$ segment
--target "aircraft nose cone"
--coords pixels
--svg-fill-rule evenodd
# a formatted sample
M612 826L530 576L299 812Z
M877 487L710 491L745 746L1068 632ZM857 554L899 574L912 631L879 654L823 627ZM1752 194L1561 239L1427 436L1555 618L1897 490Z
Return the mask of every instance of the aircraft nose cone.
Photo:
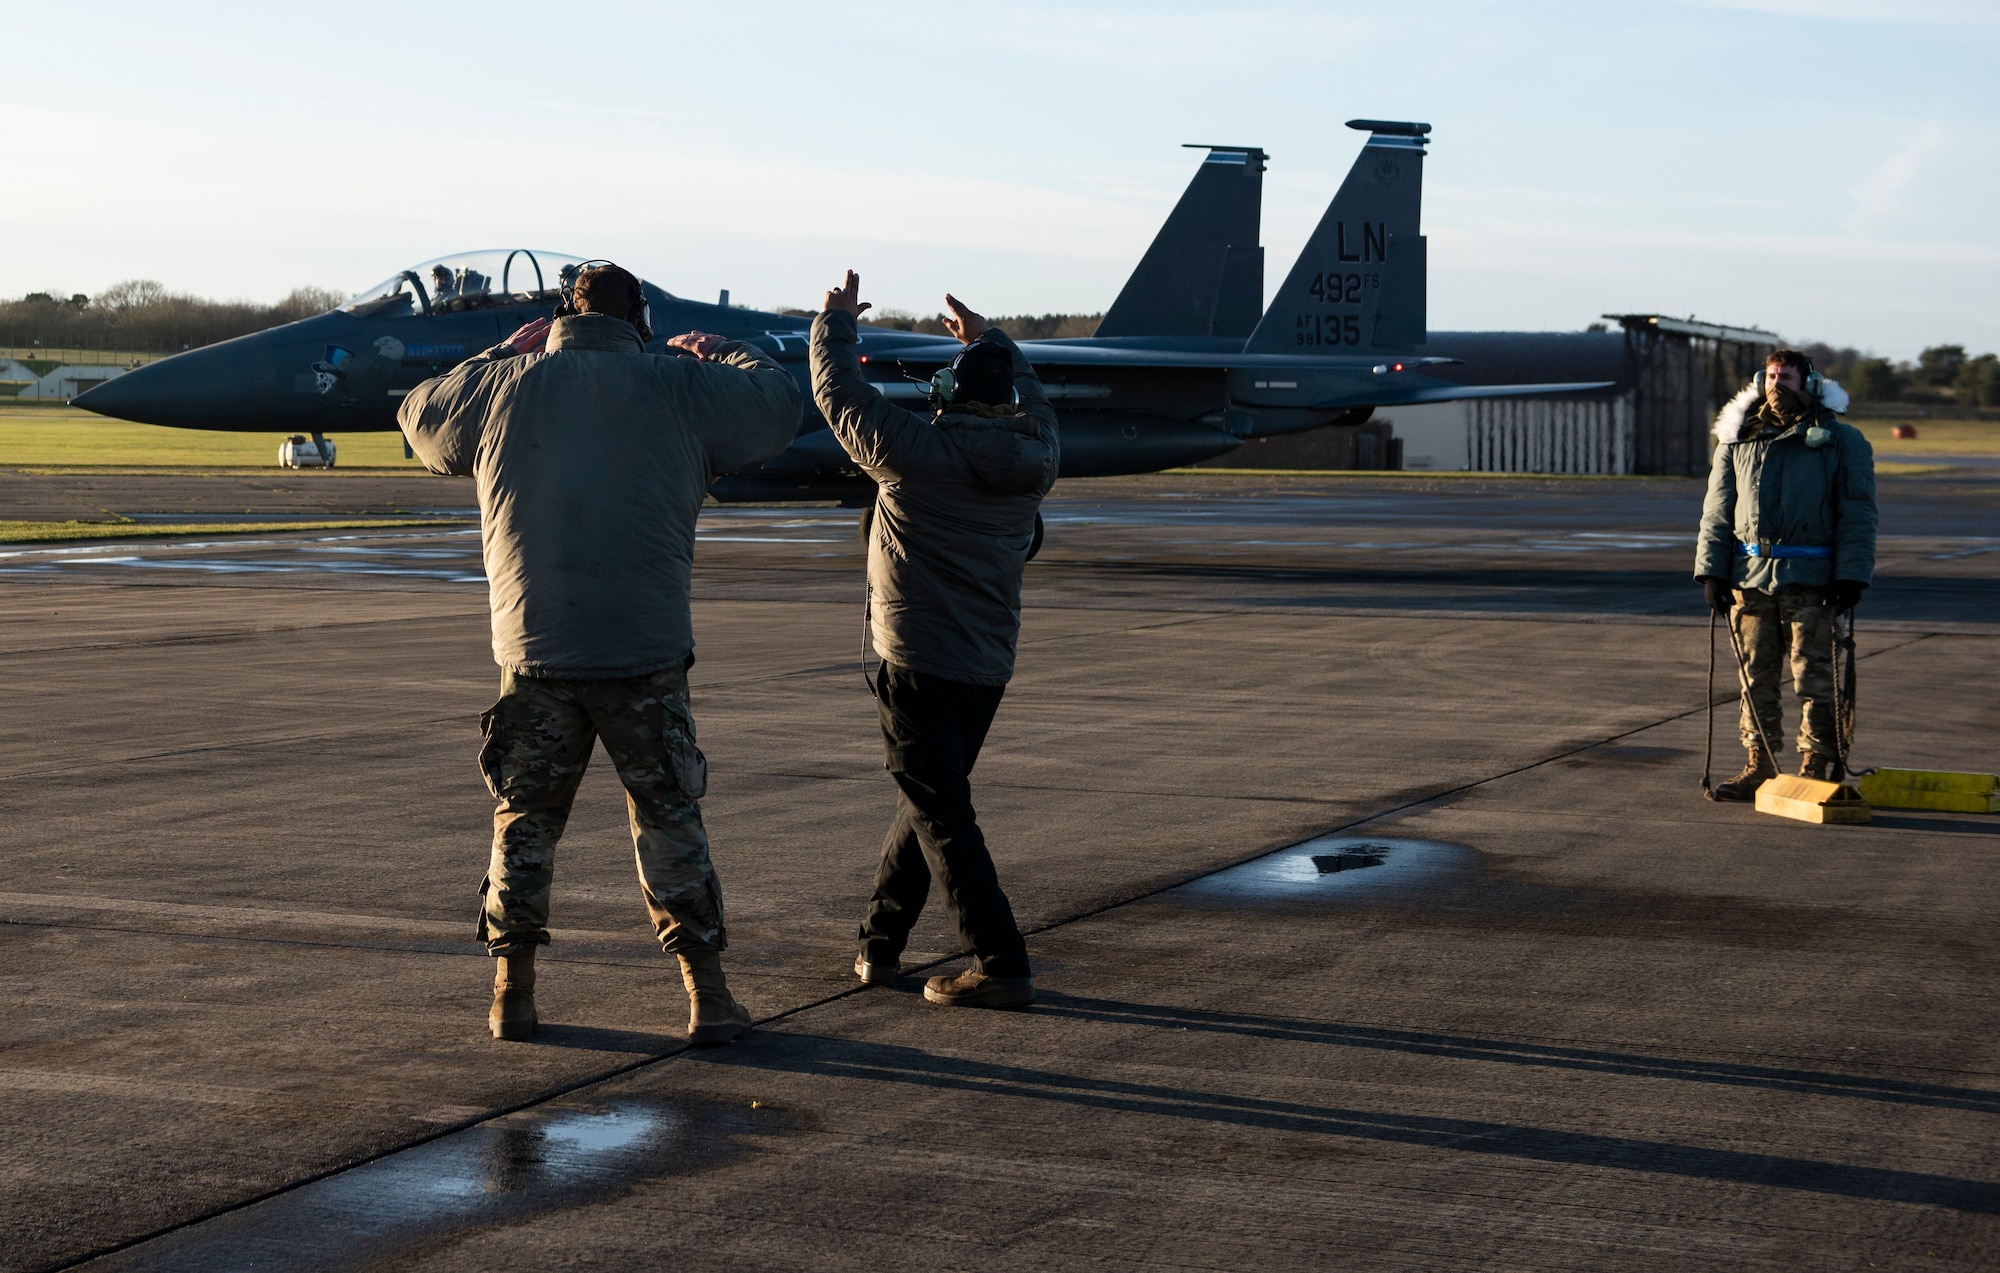
M266 350L234 341L169 357L109 379L72 399L72 404L101 415L148 424L207 429L256 429L281 427L271 424L274 366Z

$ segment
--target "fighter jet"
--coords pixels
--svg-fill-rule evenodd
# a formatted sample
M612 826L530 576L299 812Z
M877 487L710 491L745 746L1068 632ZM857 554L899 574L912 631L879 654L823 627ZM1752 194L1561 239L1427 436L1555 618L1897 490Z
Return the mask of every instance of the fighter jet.
M1353 120L1347 126L1369 134L1359 156L1267 309L1262 306L1261 183L1267 156L1257 147L1210 145L1189 186L1091 337L1022 342L1060 416L1063 477L1150 473L1219 456L1254 438L1364 421L1379 406L1606 389L1608 381L1494 385L1457 383L1432 373L1457 359L1427 351L1426 242L1419 230L1423 162L1431 126L1416 122ZM403 270L325 314L154 362L88 390L74 404L104 415L174 427L323 435L396 428L395 409L409 390L552 310L581 257L505 248L455 255ZM797 439L787 451L757 469L720 477L711 491L719 500L864 500L874 484L853 467L812 404L809 392ZM807 385L808 318L683 299L645 281L659 352L670 334L701 329L748 341L774 356ZM960 348L949 338L864 326L861 353L871 378L888 398L922 402L928 377Z

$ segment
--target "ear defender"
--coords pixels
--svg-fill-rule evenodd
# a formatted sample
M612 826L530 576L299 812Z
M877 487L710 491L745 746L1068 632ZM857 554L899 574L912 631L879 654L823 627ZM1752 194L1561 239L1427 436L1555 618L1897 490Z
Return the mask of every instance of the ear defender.
M952 402L958 388L956 375L951 367L945 367L936 372L931 379L928 395L933 408L941 410Z
M1802 391L1816 401L1823 401L1825 381L1824 377L1808 358L1805 372L1802 378ZM1759 370L1756 374L1753 382L1756 395L1761 398L1766 391L1767 370Z
M599 259L592 259L580 263L568 271L567 278L560 286L560 302L553 313L556 318L575 316L579 313L576 305L575 294L576 288L584 273L594 267L615 264L607 260Z

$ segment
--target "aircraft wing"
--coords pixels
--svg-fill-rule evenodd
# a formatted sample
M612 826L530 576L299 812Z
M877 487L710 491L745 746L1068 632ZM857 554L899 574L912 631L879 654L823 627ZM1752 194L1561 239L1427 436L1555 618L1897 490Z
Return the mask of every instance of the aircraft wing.
M1371 397L1371 404L1380 407L1476 399L1514 397L1532 397L1606 390L1616 387L1614 381L1544 383L1483 386L1469 386L1433 381L1426 384L1407 387L1387 386L1385 392ZM1324 408L1346 405L1349 399L1344 398L1314 405Z
M1400 381L1347 382L1352 386L1329 397L1291 404L1309 410L1332 410L1358 405L1383 407L1490 398L1533 397L1600 391L1616 388L1616 381L1562 382L1467 386L1421 376ZM1050 400L1059 403L1069 399L1099 399L1106 395L1098 386L1085 385L1044 384ZM925 385L894 381L877 381L874 386L890 399L925 399L929 390ZM1215 366L1210 363L1177 365Z
M1039 371L1054 372L1172 369L1234 372L1230 382L1240 390L1305 390L1302 396L1283 399L1287 407L1321 410L1364 404L1382 407L1474 399L1538 396L1598 391L1616 387L1614 381L1560 382L1466 386L1423 374L1424 358L1412 357L1400 362L1385 354L1372 358L1140 348L1046 341L1021 342L1022 352ZM869 352L870 363L924 367L942 365L959 347L955 341L934 346L914 345ZM1104 397L1102 387L1057 382L1046 384L1051 399ZM890 397L922 397L922 387L890 382L880 385ZM1267 379L1248 381L1261 372Z
M1390 374L1395 371L1414 372L1426 363L1422 354L1379 354L1365 357L1182 350L1046 341L1023 341L1018 345L1032 365L1057 367L1164 368ZM896 362L944 365L962 346L947 338L935 344L913 344L866 350L871 362ZM1484 394L1459 396L1504 396L1538 390L1555 392L1609 387L1610 382L1579 382L1559 385L1492 386Z

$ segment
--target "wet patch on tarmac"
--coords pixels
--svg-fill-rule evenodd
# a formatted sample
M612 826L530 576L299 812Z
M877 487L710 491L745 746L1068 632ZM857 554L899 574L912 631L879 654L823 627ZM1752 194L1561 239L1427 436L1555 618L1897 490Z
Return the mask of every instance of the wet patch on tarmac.
M1905 917L1858 912L1850 907L1765 901L1702 891L1693 879L1689 891L1630 891L1581 882L1556 883L1535 878L1520 865L1453 842L1378 836L1331 835L1307 841L1187 883L1159 896L1163 902L1207 910L1225 909L1286 915L1337 908L1365 909L1403 926L1488 930L1498 923L1512 933L1696 940L1745 949L1845 950L1860 942L1887 953L1917 943L1950 950L1968 966L1993 967L1994 957L1975 929L1946 931L1934 923L1911 924Z
M394 530L280 538L262 537L135 541L113 540L42 547L0 548L0 577L70 574L80 572L189 572L214 576L294 575L376 576L473 585L486 584L478 525L460 529ZM735 510L705 509L696 531L697 544L847 545L854 543L853 518L802 518L794 514L748 517ZM288 517L326 519L324 514L215 516L205 521L283 521Z
M105 569L187 571L212 575L321 574L427 579L452 583L485 584L477 528L425 532L351 533L279 540L263 538L182 540L140 544L114 543L0 550L0 576L41 575L68 571Z
M1169 894L1180 900L1214 905L1329 904L1400 899L1470 875L1479 865L1480 855L1466 846L1440 841L1377 837L1323 836L1190 882Z
M495 1119L324 1178L253 1205L181 1229L89 1263L88 1269L165 1271L230 1269L329 1270L371 1267L442 1246L462 1233L615 1196L639 1180L702 1171L750 1152L745 1137L791 1130L790 1118L777 1109L699 1099L634 1098L545 1106Z

